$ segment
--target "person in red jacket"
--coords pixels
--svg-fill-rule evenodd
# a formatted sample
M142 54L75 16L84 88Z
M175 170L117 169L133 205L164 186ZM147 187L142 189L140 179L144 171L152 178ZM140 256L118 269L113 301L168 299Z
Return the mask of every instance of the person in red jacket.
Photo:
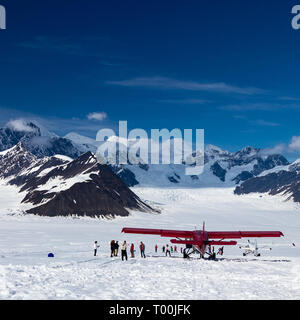
M130 247L131 258L134 258L134 244L132 243Z
M155 248L155 253L157 253L158 247L156 243Z

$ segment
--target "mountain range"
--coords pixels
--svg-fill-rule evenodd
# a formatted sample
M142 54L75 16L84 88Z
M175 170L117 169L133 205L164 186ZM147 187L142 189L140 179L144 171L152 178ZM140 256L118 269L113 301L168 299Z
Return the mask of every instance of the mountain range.
M300 201L300 160L298 160L293 163L285 166L279 166L274 168L270 170L265 171L258 176L251 178L244 182L239 186L236 187L234 192L238 195L253 193L267 193L271 195L275 195L280 194L287 200L292 200L299 203Z
M26 212L46 216L58 215L101 216L112 217L117 215L124 216L129 214L130 209L142 211L156 212L157 211L137 197L129 187L137 186L179 188L220 187L235 187L235 193L239 195L254 192L268 192L272 194L284 193L289 198L300 203L300 167L299 162L290 164L284 156L279 154L273 154L265 155L263 150L251 147L246 147L236 152L230 152L212 145L205 145L204 162L204 172L198 176L189 176L185 174L186 164L161 164L155 165L142 162L138 165L129 164L115 165L98 163L95 153L100 144L92 139L72 132L62 138L31 121L26 122L17 120L9 123L0 130L0 179L9 184L18 186L20 192L24 192L23 204L27 206ZM117 137L110 137L112 142Z
M204 170L202 174L197 176L190 176L185 174L185 170L187 165L183 162L182 164L151 164L143 163L143 161L138 165L127 164L111 166L112 170L121 177L128 186L133 186L138 185L152 187L212 187L233 186L258 175L262 172L278 166L290 164L285 157L279 154L264 155L261 149L246 147L239 151L231 153L216 146L210 145L206 145L204 155ZM80 150L85 150L89 149L96 153L98 142L74 133L70 133L64 137L71 140L74 145ZM107 141L113 141L117 137L110 137Z
M186 176L185 171L186 167L185 163L177 165L173 164L166 165L164 164L154 165L141 162L139 165L133 165L129 163L124 165L112 165L108 163L113 172L117 174L127 186L131 187L135 185L157 187L192 187L233 186L258 175L262 172L278 166L290 164L282 155L276 154L266 156L258 149L250 147L246 147L240 151L232 153L212 145L206 145L204 157L204 172L198 176ZM72 132L63 137L59 137L34 123L29 121L16 120L10 123L0 130L0 151L6 150L12 147L21 141L25 149L37 157L40 158L52 156L59 154L75 159L79 156L87 152L95 153L100 143L93 139ZM110 137L112 142L117 137Z

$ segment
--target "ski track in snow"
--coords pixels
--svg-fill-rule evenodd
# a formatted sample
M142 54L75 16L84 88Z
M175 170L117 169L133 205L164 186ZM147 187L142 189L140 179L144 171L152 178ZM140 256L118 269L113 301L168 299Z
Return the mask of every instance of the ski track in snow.
M84 218L51 218L17 214L22 208L13 203L13 199L21 196L15 194L16 188L0 186L0 299L172 299L300 299L300 207L293 202L283 202L283 197L253 194L245 196L235 196L232 189L211 188L205 189L170 189L136 188L132 189L142 198L150 201L163 210L161 214L152 214L133 212L130 217L107 220ZM273 251L262 251L262 257L242 257L242 251L237 247L225 247L224 256L218 261L206 261L195 259L187 261L182 259L179 253L170 258L162 257L161 247L168 242L167 238L148 236L120 234L122 227L141 227L168 228L192 230L196 227L201 229L204 219L208 230L282 230L286 237L279 239L258 239L259 244L271 244ZM109 243L111 239L135 243L136 258L122 262L120 258L109 258ZM138 245L141 240L146 244L147 259L139 258ZM97 257L93 257L93 240L98 240L100 247ZM56 258L47 258L48 252L54 252ZM158 254L153 253L155 243L159 246ZM292 242L296 243L296 247L291 246Z

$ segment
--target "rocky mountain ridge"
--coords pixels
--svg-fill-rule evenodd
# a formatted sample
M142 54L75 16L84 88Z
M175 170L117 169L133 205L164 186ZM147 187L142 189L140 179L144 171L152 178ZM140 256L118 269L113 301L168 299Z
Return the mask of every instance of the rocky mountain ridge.
M65 216L74 215L78 216L103 217L128 216L131 210L154 212L156 211L145 203L129 189L119 177L113 173L107 165L100 165L94 155L90 152L85 153L74 160L65 156L57 156L39 158L28 151L21 141L18 144L10 149L0 153L0 178L10 185L15 185L19 187L20 192L24 192L25 196L22 202L30 207L26 212L39 215L52 216Z

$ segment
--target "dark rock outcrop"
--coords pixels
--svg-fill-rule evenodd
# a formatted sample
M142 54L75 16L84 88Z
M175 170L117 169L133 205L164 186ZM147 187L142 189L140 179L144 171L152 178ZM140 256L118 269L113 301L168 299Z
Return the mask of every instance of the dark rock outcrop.
M287 200L292 199L296 202L300 202L300 172L297 170L293 170L293 165L291 165L288 170L282 170L278 172L273 172L262 176L250 178L235 189L234 193L238 195L253 193L267 193L273 195L281 194L286 197Z
M122 180L128 187L132 187L139 184L139 183L136 178L134 173L128 169L123 167L121 168L117 166L109 166L114 173L119 176Z
M232 180L235 181L236 184L240 184L239 183L247 180L253 177L253 173L252 173L248 171L243 171Z
M254 165L252 172L254 176L256 176L263 172L263 171L272 169L277 166L287 165L290 163L281 155L276 154L274 155L269 155L266 159L258 158L257 159L257 163L258 164Z
M210 168L214 175L217 176L220 180L224 182L225 181L226 171L226 170L221 167L218 162L215 162Z
M65 216L72 215L96 217L103 216L129 216L128 209L151 212L153 209L144 203L123 183L121 179L112 172L107 165L103 165L97 164L96 166L99 171L97 174L91 173L88 180L84 182L76 183L66 190L53 194L51 199L48 202L27 211L30 213L46 216ZM46 198L42 191L35 191L30 193L27 199L23 199L26 201L39 197L40 204Z

